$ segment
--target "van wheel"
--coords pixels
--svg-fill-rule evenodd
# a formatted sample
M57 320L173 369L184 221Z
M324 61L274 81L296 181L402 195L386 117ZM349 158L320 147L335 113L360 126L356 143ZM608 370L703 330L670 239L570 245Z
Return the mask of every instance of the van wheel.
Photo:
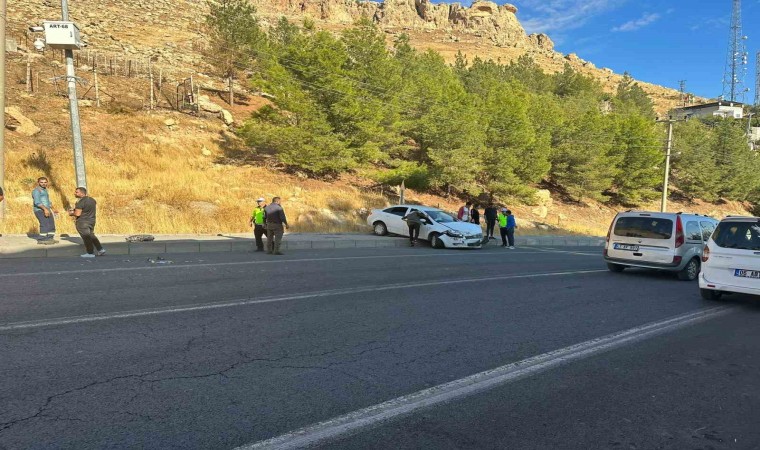
M430 237L431 246L436 249L443 249L445 248L445 244L443 242L439 237L439 235L434 233Z
M721 300L722 294L722 292L710 289L700 289L700 292L702 299L710 301L716 301Z
M678 272L678 278L683 281L692 281L696 280L699 274L700 270L700 261L696 258L692 258L682 270Z
M388 234L388 230L386 225L383 222L379 221L374 223L373 228L374 233L379 236L384 236Z
M607 265L608 269L612 272L619 273L623 272L625 268L625 266L617 264L611 263L607 263Z

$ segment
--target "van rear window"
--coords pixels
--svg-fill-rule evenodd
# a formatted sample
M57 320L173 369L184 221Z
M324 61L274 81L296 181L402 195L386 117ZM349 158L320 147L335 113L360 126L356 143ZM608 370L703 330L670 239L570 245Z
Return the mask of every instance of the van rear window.
M619 217L616 223L613 231L616 236L640 238L653 239L670 239L673 231L673 221L669 219L646 217Z
M760 251L760 223L752 222L721 222L713 235L713 239L716 245L723 248L741 249L746 250Z

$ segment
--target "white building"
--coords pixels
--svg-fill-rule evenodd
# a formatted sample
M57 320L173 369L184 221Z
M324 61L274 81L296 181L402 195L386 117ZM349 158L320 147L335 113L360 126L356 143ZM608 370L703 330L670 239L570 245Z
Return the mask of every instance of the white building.
M726 118L742 119L744 116L744 104L738 102L722 101L719 101L710 103L673 109L673 118L678 119L683 119L704 117L719 116Z

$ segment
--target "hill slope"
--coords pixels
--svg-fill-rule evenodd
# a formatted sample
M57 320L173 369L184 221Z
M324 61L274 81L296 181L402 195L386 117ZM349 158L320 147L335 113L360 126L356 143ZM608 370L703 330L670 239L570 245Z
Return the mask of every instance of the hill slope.
M101 207L99 230L106 233L167 232L239 232L245 230L252 199L261 196L283 195L296 231L325 231L360 230L365 209L393 203L397 196L376 190L366 181L348 175L329 183L271 171L267 159L247 160L230 128L214 116L181 113L167 110L176 84L167 82L157 110L147 111L149 86L144 66L134 75L100 73L103 108L94 107L94 91L87 86L80 91L84 137L90 186ZM57 3L19 0L9 12L9 34L17 39L23 50L10 56L8 103L40 128L40 133L8 132L6 196L9 214L2 233L26 233L36 228L28 196L38 175L50 176L54 203L62 209L73 201L73 177L66 102L54 77L63 71L57 54L31 55L23 48L30 42L23 32L28 24L59 16ZM414 46L434 49L451 58L461 49L467 55L508 59L529 53L546 70L559 70L565 62L598 78L610 80L610 90L621 77L580 60L554 52L549 38L542 35L527 36L509 7L485 6L457 10L459 15L442 15L443 7L417 1L432 8L410 9L407 0L387 1L381 14L378 4L332 0L300 2L308 8L302 11L292 9L299 2L256 0L263 18L272 22L283 13L301 21L305 12L316 15L319 27L339 31L357 18L354 8L365 9L385 28L389 40L402 31L411 35ZM205 38L198 30L206 11L205 1L111 1L82 0L71 6L72 19L79 23L90 44L88 52L138 61L150 59L170 82L192 75L212 101L224 106L218 87L224 82L212 76L199 49ZM583 205L552 200L545 191L538 205L511 205L522 221L542 225L532 232L540 232L549 225L584 233L603 234L615 209L593 202ZM700 203L672 206L717 215L745 212L739 203L720 207ZM231 112L238 121L265 102L259 97L243 95ZM455 210L460 200L410 193L411 199ZM661 106L673 102L677 92L644 84ZM26 59L31 60L35 92L25 92ZM82 62L78 74L92 83L91 68ZM60 230L73 233L69 220L60 220Z

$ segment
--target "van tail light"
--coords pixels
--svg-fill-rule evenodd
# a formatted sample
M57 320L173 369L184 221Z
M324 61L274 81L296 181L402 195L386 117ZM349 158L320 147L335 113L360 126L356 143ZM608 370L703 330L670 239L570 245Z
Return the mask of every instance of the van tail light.
M608 249L612 230L617 218L617 213L615 217L613 220L610 225L608 229L608 232L606 236L606 241L605 246L603 251L603 255L606 256L608 255Z
M684 244L685 240L684 231L682 221L680 216L677 216L676 225L676 231L675 248L679 248L680 247Z
M707 262L710 256L710 250L708 246L705 246L703 250L702 257L701 259L703 263Z

